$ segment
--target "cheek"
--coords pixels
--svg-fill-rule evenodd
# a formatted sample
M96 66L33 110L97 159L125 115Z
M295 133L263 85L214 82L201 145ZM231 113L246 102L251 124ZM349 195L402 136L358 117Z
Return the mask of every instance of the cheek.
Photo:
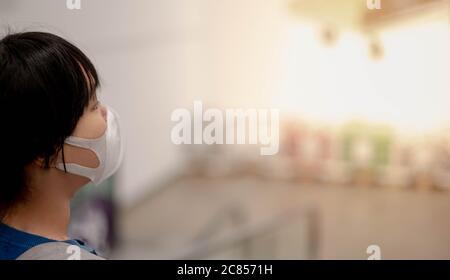
M98 112L86 113L80 118L74 131L73 136L84 138L92 139L97 138L103 135L106 129L107 124L106 120L103 116L102 112L99 110Z
M90 139L94 139L100 137L104 134L107 125L106 120L102 114L101 110L98 110L94 112L88 112L83 115L78 122L73 134L71 135L78 137ZM100 163L98 158L95 153L91 150L74 146L68 144L64 144L64 157L66 163L74 163L82 165L87 167L94 168L98 167ZM61 152L58 156L59 162L62 162L62 157Z

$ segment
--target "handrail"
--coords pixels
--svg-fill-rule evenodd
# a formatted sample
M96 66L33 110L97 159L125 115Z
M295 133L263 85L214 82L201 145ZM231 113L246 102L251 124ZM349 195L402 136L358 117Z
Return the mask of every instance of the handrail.
M315 208L310 207L306 208L302 208L290 209L281 213L275 217L264 223L257 225L241 226L233 233L223 237L195 242L195 244L183 252L175 259L200 259L205 258L212 254L237 246L241 246L244 250L248 250L251 241L258 237L275 232L284 226L288 225L295 221L300 217L306 218L307 226L308 251L307 253L308 259L314 259L317 257L318 241L317 237L319 232L319 215Z

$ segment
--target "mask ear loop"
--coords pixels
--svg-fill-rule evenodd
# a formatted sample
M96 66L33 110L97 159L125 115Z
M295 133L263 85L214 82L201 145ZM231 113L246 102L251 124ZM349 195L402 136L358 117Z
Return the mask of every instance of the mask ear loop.
M67 173L65 158L64 151L64 140L62 146L61 150L62 154L62 159L64 168L64 172Z

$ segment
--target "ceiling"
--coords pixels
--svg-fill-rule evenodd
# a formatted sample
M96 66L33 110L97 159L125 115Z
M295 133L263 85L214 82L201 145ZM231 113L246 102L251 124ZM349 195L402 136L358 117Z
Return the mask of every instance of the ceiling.
M387 28L392 25L423 16L435 13L441 13L448 17L450 0L380 0L381 4L381 9L369 9L366 0L289 0L289 10L294 16L326 26L332 26L338 29L348 29L373 32L383 28Z

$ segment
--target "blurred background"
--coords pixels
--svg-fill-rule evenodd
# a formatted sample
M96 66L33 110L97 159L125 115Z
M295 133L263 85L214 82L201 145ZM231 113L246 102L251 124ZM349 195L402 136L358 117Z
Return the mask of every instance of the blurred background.
M56 33L75 43L92 59L103 81L100 98L119 112L126 140L126 153L120 172L98 188L85 187L73 201L71 234L88 242L109 259L368 259L367 247L372 244L380 246L382 259L450 259L450 113L449 0L381 0L381 9L369 9L365 0L132 0L81 0L81 10L69 10L63 0L0 0L0 32L41 30ZM192 110L194 100L201 100L205 108L280 108L280 152L274 156L260 156L258 145L174 145L170 137L172 128L171 113L178 108Z

